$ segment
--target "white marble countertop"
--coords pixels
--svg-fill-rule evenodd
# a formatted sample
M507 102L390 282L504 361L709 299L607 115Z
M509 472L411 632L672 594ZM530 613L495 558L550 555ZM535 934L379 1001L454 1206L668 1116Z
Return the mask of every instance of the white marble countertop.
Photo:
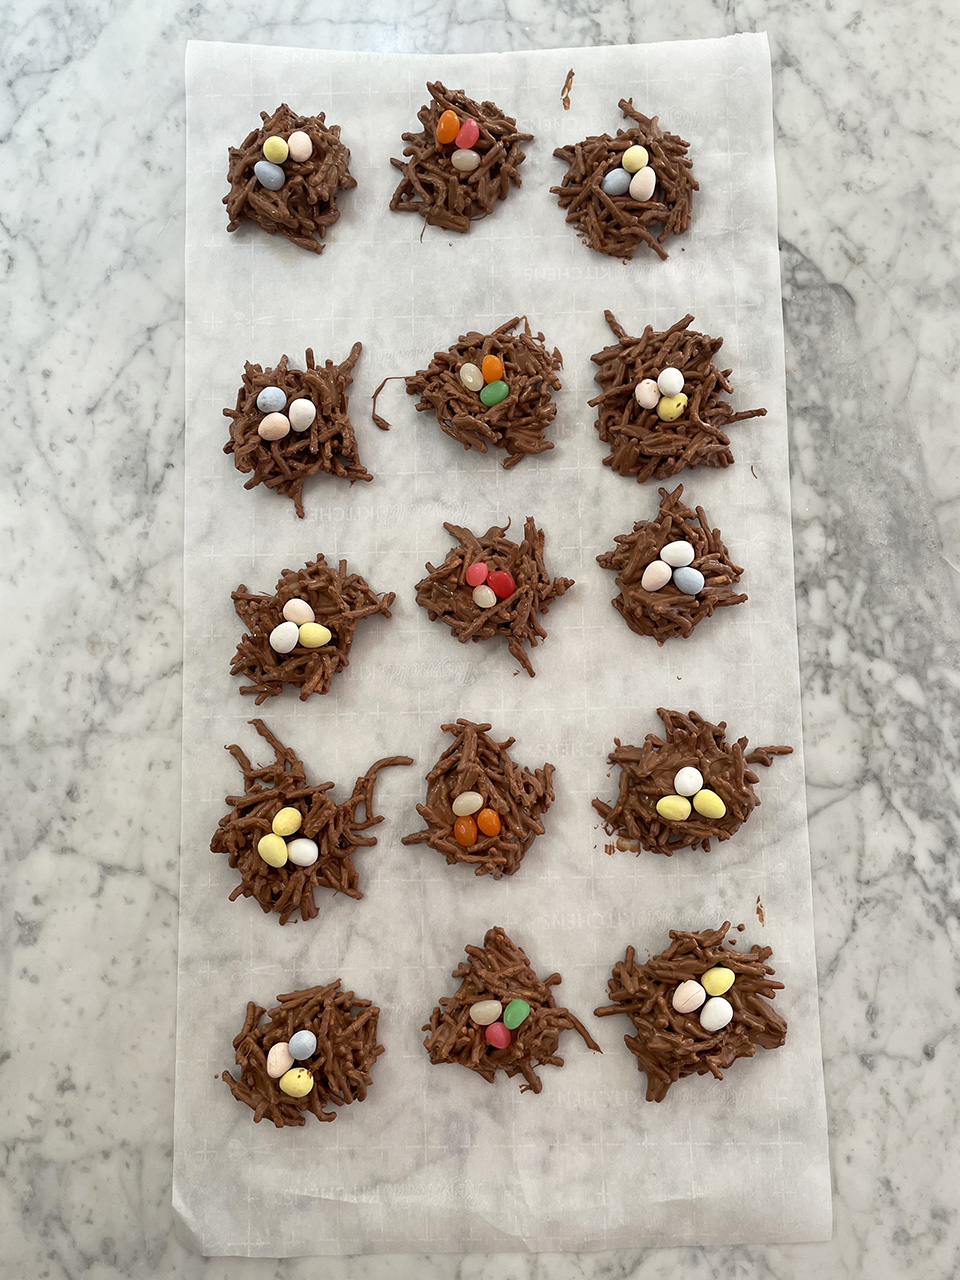
M1 198L6 358L12 373L4 473L2 597L13 622L0 774L8 819L0 940L5 995L0 1009L0 1238L9 1274L30 1277L281 1277L628 1276L656 1280L751 1277L948 1277L960 1269L958 1088L948 1055L958 1036L958 775L960 450L947 396L958 369L956 229L960 92L941 71L956 61L960 18L944 4L861 6L856 3L691 4L643 12L627 0L550 7L482 0L456 10L372 0L331 21L289 3L150 4L145 0L88 0L79 7L5 5L9 69L2 93L7 187ZM836 1220L834 1241L821 1245L554 1256L265 1261L198 1259L174 1239L170 1198L177 930L183 373L183 49L188 38L424 52L546 47L715 35L767 29L773 54L808 794Z

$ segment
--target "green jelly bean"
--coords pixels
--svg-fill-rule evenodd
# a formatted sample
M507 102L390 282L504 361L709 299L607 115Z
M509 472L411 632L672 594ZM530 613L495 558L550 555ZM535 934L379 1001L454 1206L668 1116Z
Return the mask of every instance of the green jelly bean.
M490 383L485 386L480 393L480 398L485 406L491 407L503 401L509 395L509 389L507 384L503 380L498 380Z
M522 999L514 999L507 1004L503 1013L503 1022L508 1029L513 1030L519 1027L528 1017L530 1013L530 1005Z

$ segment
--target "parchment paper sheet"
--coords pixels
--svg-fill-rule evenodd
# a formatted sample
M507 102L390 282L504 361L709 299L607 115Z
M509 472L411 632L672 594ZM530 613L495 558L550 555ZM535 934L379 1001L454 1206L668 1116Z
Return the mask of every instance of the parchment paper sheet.
M826 1239L831 1220L801 745L769 60L763 35L710 41L464 57L377 55L194 43L187 54L187 367L183 799L175 1207L197 1247L207 1254L283 1255L410 1251L586 1250L650 1245ZM720 526L751 598L662 649L629 631L609 603L616 590L594 557L657 507L657 484L638 485L607 470L586 402L594 389L589 356L607 343L606 306L634 333L695 313L697 328L726 337L720 364L734 367L737 407L767 406L769 416L732 428L737 465L723 472L684 474L685 498ZM736 1064L722 1084L700 1077L678 1084L660 1106L643 1101L644 1082L622 1041L626 1019L595 1020L612 965L632 942L643 955L663 949L669 927L714 927L726 918L747 923L739 944L772 943L789 1033L785 1048ZM318 920L280 927L251 901L227 902L236 877L208 843L240 774L222 745L239 741L255 760L267 758L247 720L257 714L304 757L310 778L336 780L340 798L372 760L395 751L415 756L416 767L386 773L378 786L379 846L358 854L363 902L325 895ZM659 726L657 705L699 710L755 744L790 742L796 754L761 772L761 807L735 838L706 854L608 856L589 799L616 792L605 763L615 735L634 743ZM221 1080L249 997L269 1007L277 994L334 978L380 1004L381 1057L367 1102L342 1109L335 1123L276 1131L233 1100ZM520 312L565 356L554 450L504 473L497 457L464 452L392 382L380 403L394 429L382 434L369 421L370 392L385 374L411 373L468 328L488 329ZM420 1030L464 950L494 924L504 925L541 973L562 972L558 998L585 1020L605 1052L595 1056L571 1033L560 1042L566 1066L544 1069L541 1096L428 1063ZM668 263L643 254L627 266L586 250L547 190L563 174L552 148L619 125L618 97L628 96L689 140L701 188L691 233L671 243ZM307 492L307 519L266 488L247 493L222 447L245 358L273 365L282 353L343 359L356 338L365 344L350 402L371 484L317 478ZM321 550L398 594L394 615L362 624L346 670L328 695L301 705L292 691L256 709L227 671L240 630L229 596L238 582L262 590ZM447 744L438 726L461 715L492 722L523 764L556 763L557 802L517 876L496 883L398 840L418 827L424 775ZM413 584L450 546L443 520L485 528L531 514L546 528L548 569L578 583L549 613L532 681L499 645L461 645L414 604ZM433 78L497 103L536 136L522 169L523 187L463 237L387 211L396 176L390 166ZM227 149L282 101L342 125L357 182L320 258L250 227L228 237L222 204ZM560 89L569 66L576 70L570 112L561 110Z

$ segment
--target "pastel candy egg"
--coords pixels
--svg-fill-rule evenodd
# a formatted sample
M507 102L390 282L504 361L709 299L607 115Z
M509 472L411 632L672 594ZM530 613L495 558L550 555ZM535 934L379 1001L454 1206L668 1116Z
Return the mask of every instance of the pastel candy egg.
M693 798L693 805L697 812L708 819L720 819L726 814L726 807L719 795L708 789L702 789Z
M695 980L688 980L679 984L672 997L672 1006L674 1010L682 1014L694 1012L703 1004L706 998L706 993L703 986Z
M299 637L299 632L297 624L286 620L271 631L269 637L269 645L276 653L285 654L290 652L296 647Z
M301 398L293 401L287 410L287 415L292 429L297 432L303 432L309 429L316 417L317 409L310 399Z
M287 852L289 860L292 864L301 867L312 866L317 860L319 856L319 848L315 841L307 837L299 837L287 843Z
M530 1009L529 1003L521 999L514 999L509 1002L504 1010L503 1017L504 1026L510 1030L517 1029L529 1017Z
M506 570L496 570L488 574L487 583L499 599L506 599L516 591L516 582L512 575Z
M480 831L485 835L492 837L499 835L502 827L501 820L498 814L493 810L489 808L483 808L476 816L477 825Z
M499 1000L492 999L475 1003L470 1007L469 1016L471 1021L480 1026L487 1026L495 1022L500 1018L503 1007Z
M438 121L436 133L437 141L442 144L453 142L457 136L460 129L460 119L453 110L448 109L443 112Z
M733 1009L730 1003L723 997L715 997L707 1000L700 1010L699 1018L702 1028L709 1032L719 1031L729 1024L733 1017Z
M284 409L286 402L286 395L279 387L273 386L263 387L256 399L257 408L265 414L280 412Z
M468 173L472 172L479 167L480 161L480 157L478 153L471 149L461 149L454 152L452 156L452 163L454 168L462 173Z
M270 412L262 419L258 427L258 435L266 441L276 441L282 439L288 435L290 430L290 423L285 414L278 412Z
M653 169L647 166L634 173L630 183L629 190L630 197L637 202L645 202L650 200L653 195L656 185L656 176Z
M634 174L648 165L648 152L644 147L635 144L629 147L623 154L621 158L622 167L630 174Z
M661 394L665 396L674 396L683 391L684 379L682 372L674 366L668 366L661 371L657 379L657 385Z
M313 622L315 618L314 611L307 601L300 598L292 598L285 603L282 610L283 617L287 620L294 623L299 627L303 623Z
M680 417L686 407L688 399L685 394L681 393L671 397L661 397L657 407L657 415L662 421L669 422L674 421Z
M294 1033L289 1042L289 1051L294 1060L301 1061L309 1058L315 1053L317 1046L317 1037L310 1029L304 1029Z
M280 166L287 158L289 154L289 147L286 140L278 136L274 135L264 141L262 150L265 160Z
M666 544L660 552L660 559L673 569L690 565L695 557L695 550L689 542L682 540L678 540Z
M286 864L288 857L288 848L286 842L278 835L272 833L262 836L258 843L257 850L262 860L272 867L279 868Z
M688 766L680 769L675 775L674 780L675 791L678 795L689 797L694 795L703 787L703 778L701 772L693 766Z
M735 981L735 973L727 967L718 965L703 974L700 981L702 986L709 996L714 997L722 996L728 991Z
M484 583L474 588L472 595L474 602L479 608L484 609L493 607L497 602L497 598L493 590Z
M678 589L686 595L695 596L704 588L704 575L698 570L689 566L676 569L673 575L673 580Z
M669 565L660 560L650 563L645 569L641 578L641 587L645 590L652 592L658 591L670 581L672 576L672 571Z
M315 622L308 622L300 625L298 634L299 642L304 648L319 648L329 643L332 638L332 633L327 627Z
M618 166L607 173L603 178L600 185L604 193L615 197L625 195L630 187L631 175L625 168Z
M294 1060L289 1050L289 1045L285 1042L279 1042L271 1047L267 1055L266 1071L270 1078L277 1079L281 1077L294 1066Z
M466 583L472 587L478 586L485 582L489 573L488 566L482 562L475 562L466 568L465 577Z
M287 142L290 160L301 163L310 159L313 153L313 143L309 136L306 132L298 130L290 134Z
M457 818L454 824L453 832L456 842L466 849L476 842L478 834L478 828L473 818L469 816L462 816Z
M502 1022L495 1022L486 1027L485 1033L485 1038L492 1048L497 1049L503 1049L509 1046L511 1042L511 1033Z
M681 821L686 819L691 811L690 801L686 798L678 795L671 795L660 798L656 805L657 813L667 821Z
M272 832L281 837L293 835L302 826L302 815L298 809L289 806L281 809L274 818L272 824Z
M461 366L459 372L459 376L462 384L469 390L477 392L481 391L484 385L484 379L481 370L476 364L469 362Z
M646 409L655 409L659 402L661 393L656 381L648 378L638 383L634 394L639 405Z
M256 178L264 188L274 191L281 189L285 181L285 174L283 169L277 165L266 160L260 160L254 166L254 173Z
M455 145L459 148L467 149L472 148L479 139L480 133L478 122L474 119L469 117L465 119L458 132L455 139Z
M453 801L452 808L454 815L459 817L472 815L483 807L483 799L480 793L473 791L466 791L457 796Z
M480 398L484 405L488 407L492 407L506 399L509 393L508 385L502 379L488 383L480 393Z
M288 1095L297 1098L306 1096L312 1090L314 1082L312 1074L304 1067L294 1067L286 1072L279 1080L279 1088Z

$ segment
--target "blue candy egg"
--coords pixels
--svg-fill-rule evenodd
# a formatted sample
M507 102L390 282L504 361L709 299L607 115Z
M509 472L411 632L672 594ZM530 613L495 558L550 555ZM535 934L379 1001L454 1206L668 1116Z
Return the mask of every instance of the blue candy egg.
M705 580L703 574L698 570L689 566L674 569L673 576L673 582L680 591L691 596L695 596L703 589Z
M279 190L285 183L285 172L280 166L265 160L261 160L254 165L254 174L263 187L270 190Z
M310 1058L317 1049L317 1036L310 1030L301 1030L293 1035L289 1042L289 1052L293 1059L300 1061Z
M258 395L256 403L259 410L264 413L282 412L286 404L286 395L279 387L269 386L262 389Z
M626 194L629 188L631 180L631 175L625 168L617 167L606 174L601 182L601 188L603 192L612 196L620 196Z

